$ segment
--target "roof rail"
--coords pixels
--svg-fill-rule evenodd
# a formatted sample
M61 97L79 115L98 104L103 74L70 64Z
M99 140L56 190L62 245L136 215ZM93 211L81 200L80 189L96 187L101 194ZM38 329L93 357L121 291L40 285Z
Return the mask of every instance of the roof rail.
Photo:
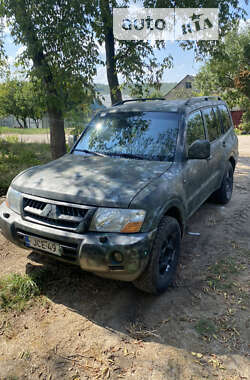
M157 97L153 98L138 98L123 100L112 105L115 106L121 105L128 102L139 101L143 101L158 100L167 100L164 98Z
M219 97L215 96L202 96L200 97L192 97L188 99L187 100L185 104L186 105L193 103L194 103L202 101L215 100L223 100Z

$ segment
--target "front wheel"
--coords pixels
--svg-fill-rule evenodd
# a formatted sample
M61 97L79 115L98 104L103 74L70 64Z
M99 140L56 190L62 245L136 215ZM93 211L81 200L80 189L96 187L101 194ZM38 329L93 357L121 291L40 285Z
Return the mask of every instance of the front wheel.
M218 203L222 204L226 204L231 200L233 189L233 169L232 164L228 161L227 165L223 178L221 186L213 195L213 199Z
M160 222L151 253L149 263L146 269L139 278L134 281L134 285L141 290L149 293L158 294L163 293L173 282L175 275L180 254L181 234L180 226L177 220L172 217L166 216Z

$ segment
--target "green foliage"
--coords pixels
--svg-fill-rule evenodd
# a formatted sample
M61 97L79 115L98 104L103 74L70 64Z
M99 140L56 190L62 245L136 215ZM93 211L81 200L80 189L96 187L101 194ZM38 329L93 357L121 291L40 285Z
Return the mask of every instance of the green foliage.
M211 59L207 61L206 65L202 67L195 80L196 86L200 91L200 95L219 95L228 103L230 108L237 106L238 107L245 111L241 128L245 133L249 133L250 116L249 112L250 108L250 100L248 93L250 86L249 75L242 75L242 72L248 72L250 63L249 47L250 43L250 26L248 25L242 30L236 28L227 34L224 41L221 42Z
M242 93L249 98L250 98L250 70L246 68L243 68L235 78L235 80L234 80L236 88L238 88L241 93ZM250 65L250 56L249 58L249 67Z
M218 46L223 39L223 38L228 32L232 30L234 26L238 23L240 19L246 18L247 12L242 8L241 4L241 0L184 0L178 1L178 3L174 0L144 0L143 4L147 7L151 7L154 6L159 8L164 7L171 7L173 8L177 6L179 8L219 8L219 40L209 41L202 40L198 41L193 41L189 40L185 41L180 41L179 44L184 50L189 50L193 49L195 53L197 60L202 60L206 59L208 55L213 55L217 50Z
M243 122L239 125L238 132L237 134L250 134L250 122Z
M242 31L236 28L229 32L223 41L221 41L211 59L207 61L206 65L202 67L199 73L196 77L196 87L205 95L221 95L226 96L230 106L238 105L242 100L241 98L245 96L244 92L241 92L240 89L235 88L235 80L238 76L243 68L249 67L249 63L250 57L245 56L247 51L246 47L250 42L250 26L246 26L246 28Z
M66 0L62 2L55 0L38 2L35 0L30 0L28 5L25 0L7 0L2 3L2 14L6 16L10 25L12 35L16 43L23 44L26 48L20 58L20 62L26 65L34 81L41 81L40 86L44 88L47 102L59 109L65 109L77 96L79 102L79 91L82 95L83 86L90 88L92 79L96 72L96 65L98 62L98 53L95 43L94 36L90 27L90 18L88 13L90 5L86 2L75 0ZM32 60L33 64L31 67L28 60Z
M245 110L245 111L242 118L242 122L239 127L243 133L248 134L250 133L250 99L247 98L246 97L244 102L242 102L242 109Z
M23 170L32 166L42 164L48 162L51 158L49 150L49 146L47 144L31 143L23 143L17 142L17 138L15 136L11 136L6 139L0 139L0 195L6 194L8 188L13 178Z
M23 81L24 80L10 79L8 78L6 81L0 84L0 115L3 117L11 115L15 116L20 127L24 126L24 128L27 128L26 119L29 117L37 122L39 118L41 118L45 110L44 101L43 97L41 95L31 82Z
M105 57L109 60L107 67L112 77L111 94L120 92L120 88L117 77L118 73L122 75L127 86L132 88L132 92L142 95L144 83L148 83L158 89L164 72L172 66L172 57L166 53L160 56L156 54L157 49L166 47L166 41L156 41L155 46L147 41L118 41L115 45L112 30L112 7L121 6L125 7L131 4L130 0L116 1L96 0L92 1L66 0L62 1L54 0L39 1L35 0L5 0L0 3L0 12L2 17L6 17L10 25L12 35L16 43L24 45L26 49L19 60L26 65L33 82L38 82L44 93L50 121L52 154L54 159L65 153L65 142L63 124L63 113L68 111L68 106L79 104L79 100L86 94L93 93L93 78L96 73L96 64L105 62L99 58L100 46L109 44L111 54ZM243 17L244 12L239 6L240 0L219 0L199 1L182 0L178 7L197 7L204 6L215 7L219 6L220 16L220 36L224 35L232 26L234 22ZM211 53L216 47L217 41L202 41L196 42L189 41L179 43L184 49L195 48L196 53L202 54ZM147 7L176 7L175 1L153 0L144 0L143 5Z
M48 113L51 133L51 150L53 158L57 158L66 153L64 125L64 113L81 102L84 95L90 96L93 91L93 78L96 73L96 66L99 62L95 38L91 25L90 9L92 6L90 1L66 0L62 1L54 0L46 1L28 0L5 0L0 3L0 15L7 18L15 44L23 44L26 48L20 57L19 62L27 68L27 72L32 81L43 93Z
M12 274L0 279L0 309L6 310L10 309L15 310L22 311L25 307L28 301L29 301L36 296L40 295L40 290L38 286L34 280L30 276L26 275L23 276L19 274Z

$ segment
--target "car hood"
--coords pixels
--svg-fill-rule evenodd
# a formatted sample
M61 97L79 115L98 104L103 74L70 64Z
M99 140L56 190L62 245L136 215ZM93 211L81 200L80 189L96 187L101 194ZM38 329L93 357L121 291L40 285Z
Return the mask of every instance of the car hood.
M19 174L13 181L12 186L17 190L27 194L33 195L55 200L59 200L73 203L97 206L116 207L127 207L136 194L152 180L164 173L172 164L168 162L163 162L131 159L94 156L81 156L68 154L58 159L42 166L33 167Z

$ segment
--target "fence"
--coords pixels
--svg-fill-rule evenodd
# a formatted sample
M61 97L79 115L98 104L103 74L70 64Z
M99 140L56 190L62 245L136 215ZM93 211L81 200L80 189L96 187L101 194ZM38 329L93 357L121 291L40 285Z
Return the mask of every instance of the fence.
M243 113L243 111L239 110L237 111L231 111L231 115L233 120L233 123L235 127L238 127L241 122L242 117Z

